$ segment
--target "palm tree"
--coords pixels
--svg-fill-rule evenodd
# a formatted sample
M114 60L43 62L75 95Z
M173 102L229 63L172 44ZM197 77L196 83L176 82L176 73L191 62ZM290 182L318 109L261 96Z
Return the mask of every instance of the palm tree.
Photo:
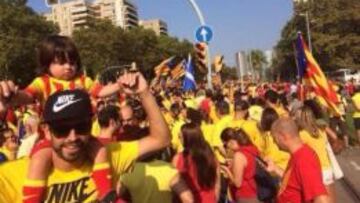
M258 49L255 49L250 51L250 59L251 66L253 69L253 73L256 79L256 76L260 76L262 72L262 69L267 62L266 59L264 52Z

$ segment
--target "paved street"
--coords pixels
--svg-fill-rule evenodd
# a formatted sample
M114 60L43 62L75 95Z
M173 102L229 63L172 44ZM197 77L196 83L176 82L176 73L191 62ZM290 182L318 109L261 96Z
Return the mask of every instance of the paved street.
M345 176L343 179L336 182L337 202L342 203L359 203L360 201L359 196L360 198L360 148L353 148L342 152L339 156L337 156L340 165L343 171Z

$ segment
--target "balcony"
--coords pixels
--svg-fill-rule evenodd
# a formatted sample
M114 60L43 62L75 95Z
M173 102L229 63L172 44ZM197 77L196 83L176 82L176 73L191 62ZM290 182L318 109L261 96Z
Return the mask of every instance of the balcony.
M88 9L84 6L82 7L74 7L70 9L71 13L83 12L87 12Z
M125 13L125 18L130 18L134 20L138 21L138 16L136 14L132 13Z

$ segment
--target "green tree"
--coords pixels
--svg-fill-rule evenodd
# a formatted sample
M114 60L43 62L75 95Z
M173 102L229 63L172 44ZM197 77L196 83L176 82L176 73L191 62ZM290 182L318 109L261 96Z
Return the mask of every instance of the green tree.
M150 30L146 30L140 27L129 30L123 30L122 28L113 26L110 21L100 20L91 20L88 27L75 31L73 35L75 41L79 49L83 64L89 72L98 73L108 66L128 65L135 61L141 70L148 78L153 77L154 73L153 68L163 60L171 56L177 56L176 62L180 62L188 53L192 52L193 45L189 42L185 40L181 41L176 38L165 36L156 36L154 32Z
M0 3L0 75L1 79L13 79L22 87L28 84L34 77L36 73L36 54L34 54L36 50L36 45L46 36L50 34L57 33L58 31L57 27L53 24L45 21L45 19L37 14L30 8L25 5L27 1L21 0L2 0Z
M360 1L356 0L317 0L315 1L309 1L305 4L299 4L295 6L295 14L288 22L283 29L281 34L281 38L275 48L276 52L276 57L273 64L276 74L281 74L283 79L295 78L297 73L294 52L294 45L297 35L297 31L302 31L304 39L307 39L306 24L306 19L304 15L307 11L309 14L313 52L314 56L324 71L329 71L343 68L360 69Z
M83 28L76 30L73 34L73 38L79 50L81 59L82 60L83 68L88 72L97 73L106 67L116 65L121 65L122 60L119 53L124 45L124 37L125 33L122 29L114 27L110 21L102 20L89 20L89 28Z
M234 67L230 67L224 64L224 66L221 71L220 74L221 74L221 78L223 83L229 80L236 80L239 78L237 77L236 68Z

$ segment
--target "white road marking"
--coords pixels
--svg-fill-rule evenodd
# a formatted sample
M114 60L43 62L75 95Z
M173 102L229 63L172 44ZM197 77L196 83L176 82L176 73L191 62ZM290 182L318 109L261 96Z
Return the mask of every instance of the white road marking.
M354 170L360 171L360 166L354 161L350 161L350 164L356 169Z

